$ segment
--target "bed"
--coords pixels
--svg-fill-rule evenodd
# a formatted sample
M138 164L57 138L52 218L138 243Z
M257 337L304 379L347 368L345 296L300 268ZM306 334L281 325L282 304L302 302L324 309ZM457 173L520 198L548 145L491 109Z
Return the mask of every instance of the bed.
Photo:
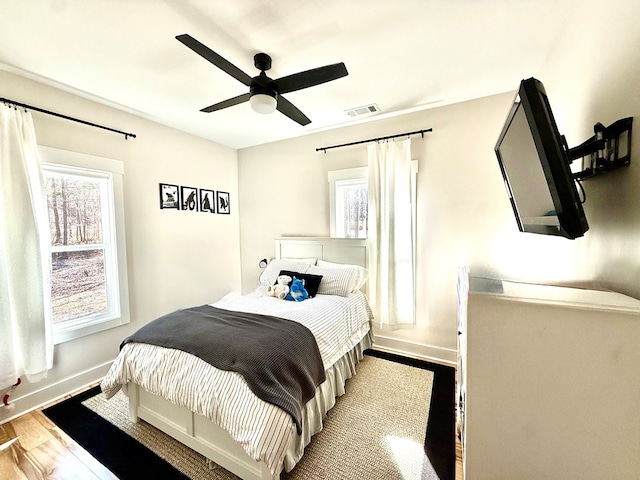
M129 396L130 419L146 421L243 479L276 480L282 471L291 471L302 456L313 435L321 430L323 419L337 397L344 394L346 380L353 376L364 351L372 345L370 325L372 315L366 297L367 252L365 240L303 237L275 239L275 257L260 275L261 286L248 295L229 295L209 306L219 313L245 315L251 314L266 315L303 325L314 336L324 377L311 392L311 397L295 415L261 398L239 373L218 369L198 357L182 351L134 341L124 345L101 384L103 392L110 398L122 388ZM313 280L314 275L322 275L316 296L301 302L287 301L272 297L267 293L281 271L298 272Z

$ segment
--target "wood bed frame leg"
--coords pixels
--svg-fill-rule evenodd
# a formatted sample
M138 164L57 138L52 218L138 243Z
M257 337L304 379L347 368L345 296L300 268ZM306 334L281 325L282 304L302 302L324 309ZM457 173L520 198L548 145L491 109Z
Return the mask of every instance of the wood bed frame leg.
M138 423L138 417L137 408L139 403L138 396L138 385L131 383L127 383L127 392L129 399L129 417L132 422Z
M280 478L280 474L273 475L270 471L266 465L266 464L262 463L261 470L261 480L279 480Z

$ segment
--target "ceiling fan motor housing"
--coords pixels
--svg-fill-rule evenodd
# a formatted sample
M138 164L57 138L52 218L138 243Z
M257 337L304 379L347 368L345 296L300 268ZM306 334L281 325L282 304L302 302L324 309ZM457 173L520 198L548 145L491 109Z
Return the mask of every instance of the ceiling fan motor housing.
M262 94L272 96L270 97L276 98L277 94L273 81L263 71L261 74L253 78L251 82L250 89L250 95Z
M258 53L254 55L254 64L257 69L263 72L270 69L272 64L272 60L270 56L264 53Z

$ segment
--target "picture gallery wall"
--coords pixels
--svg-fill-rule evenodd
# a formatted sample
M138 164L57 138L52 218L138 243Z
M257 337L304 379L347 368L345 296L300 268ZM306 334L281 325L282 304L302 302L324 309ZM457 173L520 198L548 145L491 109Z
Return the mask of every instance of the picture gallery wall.
M230 214L230 205L229 192L219 191L171 184L159 183L160 205L160 209L173 209L189 211L195 211L218 214Z

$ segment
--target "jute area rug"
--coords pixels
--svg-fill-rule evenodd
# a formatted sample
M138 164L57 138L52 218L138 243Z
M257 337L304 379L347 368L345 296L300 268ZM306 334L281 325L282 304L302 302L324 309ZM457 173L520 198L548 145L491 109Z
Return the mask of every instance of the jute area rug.
M291 472L281 474L281 479L333 479L384 480L439 479L424 452L424 444L433 380L433 372L370 356L366 356L359 366L357 375L347 382L345 395L337 399L336 405L329 412L322 431L313 437L301 460ZM128 418L127 397L121 392L107 402L101 394L83 401L84 405L140 442L192 479L227 480L239 478L222 468L209 469L206 458L190 449L143 421L134 424Z

